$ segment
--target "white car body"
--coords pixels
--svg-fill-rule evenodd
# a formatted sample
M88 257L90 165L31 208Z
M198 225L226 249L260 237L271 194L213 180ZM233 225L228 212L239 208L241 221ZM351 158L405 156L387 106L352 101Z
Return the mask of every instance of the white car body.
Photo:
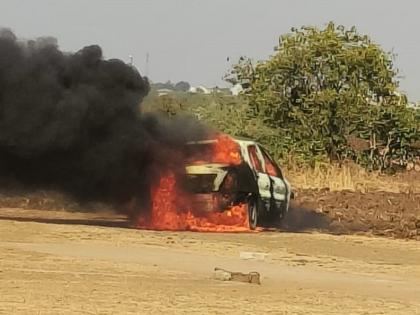
M198 164L186 165L186 174L196 181L191 185L196 189L197 196L206 202L210 200L209 194L221 193L225 195L227 190L223 191L223 186L227 179L228 175L233 172L240 175L235 177L239 183L236 191L241 197L228 199L228 202L234 203L250 195L255 195L258 199L260 216L275 217L283 217L285 213L289 210L290 200L293 197L291 185L282 175L281 170L278 166L267 153L261 145L254 141L240 138L231 137L234 142L238 145L242 161L241 166L233 166L228 164L218 163L209 163L203 162ZM212 144L218 140L205 140L187 143L200 149L200 145ZM204 179L204 189L200 191ZM243 185L243 181L248 182Z

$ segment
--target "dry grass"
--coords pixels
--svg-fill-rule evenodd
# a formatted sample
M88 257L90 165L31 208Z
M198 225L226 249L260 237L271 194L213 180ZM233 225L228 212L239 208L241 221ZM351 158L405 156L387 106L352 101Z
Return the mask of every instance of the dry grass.
M386 191L399 193L420 192L420 172L407 172L394 175L384 175L377 172L369 172L357 165L351 164L344 165L340 167L335 165L325 164L319 164L315 168L295 169L289 169L285 170L286 175L293 186L299 189L323 189L327 188L334 191L343 190L348 190L364 192L371 191Z

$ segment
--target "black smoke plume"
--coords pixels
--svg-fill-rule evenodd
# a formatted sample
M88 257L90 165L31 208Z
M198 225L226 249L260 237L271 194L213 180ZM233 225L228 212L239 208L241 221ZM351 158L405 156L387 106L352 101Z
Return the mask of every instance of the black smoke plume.
M140 75L136 69L116 59L105 60L100 47L95 45L86 47L75 53L60 52L55 39L48 38L26 41L18 40L11 30L1 29L0 34L0 179L12 178L29 187L58 189L66 192L82 200L97 200L109 202L123 202L133 197L146 198L154 175L160 168L175 160L173 151L197 132L196 126L188 122L178 122L162 121L158 117L141 115L139 105L150 89L148 81Z

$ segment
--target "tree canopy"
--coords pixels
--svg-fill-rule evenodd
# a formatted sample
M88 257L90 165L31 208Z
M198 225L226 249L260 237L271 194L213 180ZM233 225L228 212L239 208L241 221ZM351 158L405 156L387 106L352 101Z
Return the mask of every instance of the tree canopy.
M328 157L332 160L341 160L351 158L370 167L384 168L392 161L400 163L409 159L413 152L412 144L420 137L420 116L418 110L408 108L406 96L398 92L397 71L394 66L392 54L385 52L367 36L359 34L354 26L350 29L330 23L323 29L309 27L293 28L289 34L282 35L273 55L267 60L254 64L248 59L242 57L226 78L229 82L242 84L249 102L251 118L258 119L268 128L276 131L267 138L260 134L268 144L277 148L278 154L282 157L292 154L307 162Z
M168 80L167 82L163 83L162 82L152 83L152 87L155 89L168 89L178 91L186 92L190 89L190 85L188 82L184 81L180 81L176 83L175 84Z

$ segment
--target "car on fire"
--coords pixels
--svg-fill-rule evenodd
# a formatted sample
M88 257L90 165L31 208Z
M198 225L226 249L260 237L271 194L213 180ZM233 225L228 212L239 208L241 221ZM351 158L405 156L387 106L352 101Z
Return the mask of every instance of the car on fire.
M193 193L195 206L206 211L224 211L235 205L246 204L248 209L249 228L254 229L258 226L270 224L283 218L289 210L290 199L294 197L291 186L284 176L280 168L262 146L257 142L242 138L226 136L211 139L189 142L185 147L189 157L186 166L186 175L184 183L187 190Z

